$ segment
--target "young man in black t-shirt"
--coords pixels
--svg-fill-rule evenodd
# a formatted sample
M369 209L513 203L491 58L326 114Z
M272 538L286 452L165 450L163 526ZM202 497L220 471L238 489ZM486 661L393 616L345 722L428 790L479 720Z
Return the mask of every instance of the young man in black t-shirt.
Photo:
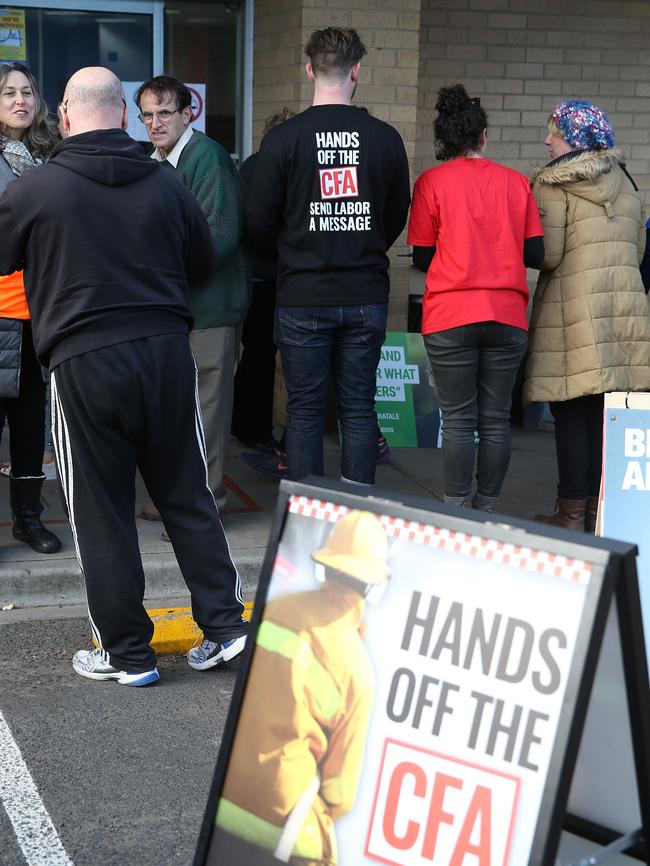
M376 372L385 335L389 289L387 251L405 226L410 199L408 164L403 142L394 128L351 105L365 48L355 30L331 28L313 32L305 50L309 58L305 71L314 85L313 106L267 133L261 145L247 201L246 224L251 241L261 254L278 251L278 273L275 339L279 348L288 396L286 440L291 478L323 474L323 433L329 375L333 377L342 437L342 479L363 484L374 484L377 443L377 430L374 403Z

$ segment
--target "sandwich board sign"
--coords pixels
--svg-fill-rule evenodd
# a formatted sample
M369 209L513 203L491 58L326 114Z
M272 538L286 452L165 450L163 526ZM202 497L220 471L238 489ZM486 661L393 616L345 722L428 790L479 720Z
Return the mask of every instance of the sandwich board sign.
M631 775L621 779L637 806L634 830L650 831L650 695L632 545L570 533L524 521L496 522L494 515L449 508L439 503L352 495L341 486L283 482L255 605L251 634L239 674L196 853L195 866L272 866L281 862L349 866L551 866L562 861L561 841L572 779L581 782L584 720L593 706L614 722L602 663L606 649L622 682ZM596 766L586 768L593 801L609 802L621 795ZM615 752L620 749L618 734L597 746ZM576 813L572 831L584 817Z
M650 394L617 392L605 395L605 402L603 448L604 453L603 498L601 505L601 534L634 543L640 548L637 560L642 612L646 635L650 635L650 547L647 543L650 523ZM646 639L646 649L650 648L650 641Z
M636 788L630 782L634 775L630 720L625 699L625 681L615 612L611 611L607 626L595 681L601 686L590 704L570 796L568 826L602 844L607 844L622 834L633 834L642 824ZM641 613L646 637L646 651L650 646L647 637L650 633L650 549L647 545L650 520L650 474L648 470L650 450L650 395L641 393L613 393L605 395L602 498L599 516L601 534L638 545L637 567ZM600 801L592 795L598 774L608 779L617 796ZM615 750L609 747L614 736L618 746ZM643 849L637 844L636 853L641 857Z

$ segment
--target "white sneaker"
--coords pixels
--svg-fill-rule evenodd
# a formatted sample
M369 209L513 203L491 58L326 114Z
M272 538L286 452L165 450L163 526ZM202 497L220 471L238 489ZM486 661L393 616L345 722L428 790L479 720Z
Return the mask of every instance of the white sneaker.
M159 680L159 674L156 668L147 672L130 673L119 670L109 664L105 650L98 648L91 651L81 650L76 653L73 658L73 668L81 676L95 680L105 680L114 679L120 684L131 686L143 686L155 683Z
M246 634L220 644L204 639L200 646L192 648L187 654L187 659L188 663L193 669L201 671L209 669L234 658L244 650L246 642Z

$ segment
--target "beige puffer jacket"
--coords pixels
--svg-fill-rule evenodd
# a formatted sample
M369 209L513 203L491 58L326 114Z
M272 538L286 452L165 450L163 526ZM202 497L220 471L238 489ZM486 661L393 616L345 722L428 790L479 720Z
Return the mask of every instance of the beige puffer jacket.
M545 257L536 289L530 326L529 349L523 397L525 404L534 401L564 401L582 396L617 391L650 391L650 310L638 268L645 246L645 228L641 198L620 166L624 161L620 150L613 150L587 151L544 167L532 178L544 229Z

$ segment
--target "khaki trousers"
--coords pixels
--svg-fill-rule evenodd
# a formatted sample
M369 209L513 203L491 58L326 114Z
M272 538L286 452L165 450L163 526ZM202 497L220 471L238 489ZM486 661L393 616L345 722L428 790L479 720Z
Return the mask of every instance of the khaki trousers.
M199 397L207 452L208 482L219 511L226 505L227 493L224 481L224 466L229 444L234 390L234 377L239 356L241 326L193 330L190 334L190 344L198 369Z

